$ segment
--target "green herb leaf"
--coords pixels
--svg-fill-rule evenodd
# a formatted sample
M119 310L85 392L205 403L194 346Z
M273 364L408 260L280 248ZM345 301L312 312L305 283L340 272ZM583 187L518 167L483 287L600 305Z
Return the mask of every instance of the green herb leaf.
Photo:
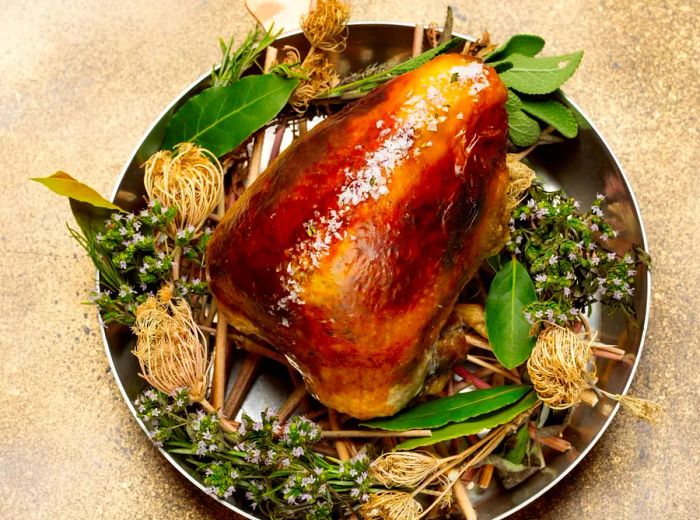
M524 147L529 146L537 142L541 132L539 124L521 110L508 113L509 137L516 146Z
M519 92L527 94L545 94L552 93L571 77L577 68L583 56L583 51L578 51L573 53L559 56L545 57L532 57L520 54L513 54L508 57L508 61L512 63L513 67L501 73L500 77L507 86Z
M395 431L400 431L414 429L429 429L441 427L451 422L460 422L470 418L497 410L518 400L530 390L530 386L522 385L510 385L457 394L447 397L419 404L388 419L371 421L363 425L369 427Z
M447 426L433 431L431 437L425 437L410 439L398 445L395 449L404 450L410 450L419 447L431 445L444 441L479 433L483 430L493 428L499 425L504 424L512 420L520 414L525 412L537 403L538 399L535 393L531 392L520 401L497 412L477 417L473 419L460 423Z
M578 130L578 124L572 112L560 102L550 99L539 99L525 98L521 100L522 106L522 110L550 125L560 132L564 137L571 138L576 137Z
M380 67L378 71L374 72L376 66L370 67L370 74L360 74L351 76L348 81L344 82L320 95L317 99L324 99L342 96L346 98L358 97L391 79L404 73L409 72L421 66L437 56L448 52L465 42L460 38L452 38L446 42L435 47L419 55L387 69Z
M508 97L505 105L506 111L510 114L521 110L523 106L522 102L516 94L510 90L508 90Z
M539 53L543 48L545 44L544 39L535 35L519 34L513 36L503 44L496 49L485 58L485 62L493 62L501 60L513 54L518 54L532 57Z
M52 191L60 195L68 197L77 201L85 202L93 206L106 209L122 211L120 208L100 195L97 191L86 185L78 181L68 174L62 171L59 171L48 177L42 178L33 178L29 179L48 187Z
M530 441L528 429L528 424L525 424L520 427L514 436L514 444L505 454L503 458L511 463L515 464L522 465L526 455L529 441Z
M515 368L528 358L534 345L534 338L530 338L530 325L523 315L525 306L537 300L534 284L525 267L516 260L511 260L497 273L490 287L485 306L485 320L490 342L496 357L503 366L509 369Z
M173 117L166 130L163 148L168 150L181 142L193 142L220 156L236 148L252 134L276 116L286 103L298 82L269 74L244 77L230 86L210 88L188 100Z

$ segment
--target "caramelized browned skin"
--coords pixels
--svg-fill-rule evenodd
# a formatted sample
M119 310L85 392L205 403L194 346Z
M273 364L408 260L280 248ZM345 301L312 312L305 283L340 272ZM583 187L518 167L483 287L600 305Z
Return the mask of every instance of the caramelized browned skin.
M249 188L217 228L208 250L210 286L231 323L244 332L257 334L286 354L304 376L309 390L327 405L361 419L394 414L419 392L431 367L435 340L463 287L485 257L502 244L505 226L504 196L508 180L505 165L507 121L504 106L507 92L494 70L471 58L450 53L386 84L334 117L329 118L294 143Z

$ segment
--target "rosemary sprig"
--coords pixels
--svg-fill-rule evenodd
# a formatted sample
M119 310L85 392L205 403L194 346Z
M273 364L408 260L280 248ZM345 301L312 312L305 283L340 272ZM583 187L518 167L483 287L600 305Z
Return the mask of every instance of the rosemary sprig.
M421 66L437 56L448 52L465 42L460 38L453 38L415 57L393 66L387 67L373 65L363 73L352 77L318 96L319 100L336 98L347 99L352 99L360 97L389 80L404 73L409 72Z
M234 49L234 38L232 37L227 41L219 38L219 43L222 53L222 61L218 68L213 66L211 77L211 87L218 87L228 86L240 79L242 73L254 64L262 52L275 41L283 30L275 31L274 26L264 30L256 26L254 30L250 31L239 47Z

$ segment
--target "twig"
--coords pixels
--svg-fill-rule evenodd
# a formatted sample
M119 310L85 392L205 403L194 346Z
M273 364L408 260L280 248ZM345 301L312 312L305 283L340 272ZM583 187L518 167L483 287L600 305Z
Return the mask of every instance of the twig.
M350 459L350 454L349 449L344 441L340 440L336 440L334 444L337 451L338 455L341 460L345 461ZM340 431L340 426L337 415L336 411L328 407L329 423L330 421L331 430L336 431ZM329 430L327 430L322 433L328 435Z
M225 417L235 417L242 405L254 381L261 362L261 355L251 353L246 356L241 365L238 377L223 407Z
M397 432L393 431L382 431L360 430L334 430L330 431L322 431L322 437L327 438L374 438L397 437L408 437L412 438L417 437L428 437L432 435L431 430L410 430Z
M281 406L276 415L280 423L282 423L288 419L307 395L306 389L303 385L296 388L289 396L283 405Z
M209 310L202 323L200 328L204 329L204 327L211 327L214 318L217 314L217 303L215 298L212 298L209 306Z
M422 24L416 24L414 30L412 49L412 56L415 57L421 54L423 48L424 28Z
M479 389L491 388L491 385L482 380L474 374L464 367L458 366L453 368L453 372Z
M565 452L571 449L571 443L565 439L555 436L540 436L534 424L528 424L528 432L531 439L560 452Z
M226 363L228 343L227 330L228 325L221 311L218 315L218 320L216 330L214 356L214 374L212 388L212 404L217 410L222 408L224 402L224 398L226 381Z
M486 349L484 350L492 351L492 347L490 345L488 341L486 341L480 336L468 332L464 332L464 336L467 342L468 343L479 348Z
M239 348L246 351L263 356L285 366L289 366L289 364L284 356L266 347L259 344L253 340L245 336L235 333L229 333L228 338L236 343ZM199 328L204 332L211 334L216 334L216 329L202 324Z
M249 164L248 175L246 181L246 186L250 186L258 177L262 158L262 154L265 136L265 128L261 129L254 139L253 148ZM266 50L263 72L268 72L272 66L277 56L277 49L270 45Z
M275 131L275 134L269 160L269 163L271 163L276 159L280 152L282 142L286 128L286 125L282 124L278 124Z
M485 361L481 358L476 356L468 355L466 357L467 361L480 366L488 369L495 373L501 374L505 378L511 380L517 384L521 384L521 379L511 374L511 373Z
M461 480L457 480L454 484L454 493L457 503L465 518L465 520L476 520L477 518L476 512L473 507L470 501L464 485Z
M176 246L173 252L172 271L172 277L173 281L177 280L179 279L180 271L181 248Z
M482 466L478 481L478 486L483 489L485 489L489 487L493 474L494 470L494 466L490 464L485 464L487 465Z

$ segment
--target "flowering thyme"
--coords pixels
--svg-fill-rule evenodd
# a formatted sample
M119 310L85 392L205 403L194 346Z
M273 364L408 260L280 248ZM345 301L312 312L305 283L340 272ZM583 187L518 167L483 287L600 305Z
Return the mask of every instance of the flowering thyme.
M266 410L257 421L245 414L236 433L226 433L221 429L218 417L200 410L194 410L186 391L178 391L172 396L149 388L135 400L134 405L155 444L173 453L188 456L207 491L218 498L226 499L237 493L255 510L268 517L285 518L330 519L369 500L374 482L369 476L369 459L363 453L348 461L342 462L313 451L313 447L321 438L321 427L304 417L295 416L282 426L274 414Z
M514 209L510 223L511 236L506 249L526 266L533 279L539 300L525 307L525 316L531 322L545 320L561 324L569 323L593 303L600 302L614 309L620 308L629 315L634 313L632 298L639 264L648 264L648 256L636 247L621 256L612 250L608 243L619 234L604 220L604 196L599 194L588 211L584 213L579 211L580 203L558 191L548 192L540 184L534 183L523 203Z

